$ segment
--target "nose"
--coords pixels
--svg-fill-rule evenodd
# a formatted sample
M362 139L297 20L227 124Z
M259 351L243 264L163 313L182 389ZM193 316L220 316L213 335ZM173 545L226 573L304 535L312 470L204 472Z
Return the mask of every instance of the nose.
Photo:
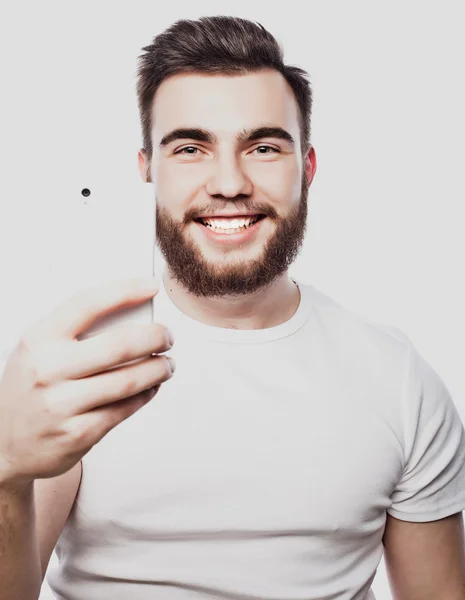
M252 192L252 183L244 170L237 157L223 157L214 162L213 166L213 171L207 183L206 188L207 193L212 196L218 195L229 198L233 198L240 195L245 195L249 196Z

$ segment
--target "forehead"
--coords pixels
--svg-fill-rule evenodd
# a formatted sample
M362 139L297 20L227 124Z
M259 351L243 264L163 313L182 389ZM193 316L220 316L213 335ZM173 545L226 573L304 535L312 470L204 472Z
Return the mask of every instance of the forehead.
M254 127L260 122L272 123L290 130L298 137L298 106L291 88L279 71L268 69L244 75L226 75L195 73L177 74L164 80L158 89L153 102L152 111L152 133L154 142L161 139L166 132L177 127L194 126L212 130L220 135L234 134L243 128Z

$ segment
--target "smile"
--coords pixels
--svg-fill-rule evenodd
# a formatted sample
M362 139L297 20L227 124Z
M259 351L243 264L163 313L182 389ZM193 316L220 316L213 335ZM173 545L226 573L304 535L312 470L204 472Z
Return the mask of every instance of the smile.
M199 219L195 220L196 224L200 227L205 235L211 240L218 242L232 243L243 242L251 238L258 230L262 221L266 219L266 215L255 215L255 216L244 218L246 217Z

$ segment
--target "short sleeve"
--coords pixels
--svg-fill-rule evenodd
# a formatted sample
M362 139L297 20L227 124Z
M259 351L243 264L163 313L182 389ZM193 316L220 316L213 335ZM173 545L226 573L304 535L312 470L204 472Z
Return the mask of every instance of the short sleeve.
M465 431L463 423L449 392L441 378L423 358L408 339L409 350L403 390L404 458L405 462L402 475L390 498L392 503L387 513L401 520L417 522L434 521L465 510Z

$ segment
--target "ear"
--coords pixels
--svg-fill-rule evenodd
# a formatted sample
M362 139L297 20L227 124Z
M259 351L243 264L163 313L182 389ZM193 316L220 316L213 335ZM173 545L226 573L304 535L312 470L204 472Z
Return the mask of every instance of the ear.
M151 182L150 163L151 162L147 159L147 155L145 149L141 148L138 153L138 164L139 172L144 183L145 182Z
M303 168L306 174L307 181L309 186L311 184L315 174L317 166L316 154L313 146L311 146L304 159Z

